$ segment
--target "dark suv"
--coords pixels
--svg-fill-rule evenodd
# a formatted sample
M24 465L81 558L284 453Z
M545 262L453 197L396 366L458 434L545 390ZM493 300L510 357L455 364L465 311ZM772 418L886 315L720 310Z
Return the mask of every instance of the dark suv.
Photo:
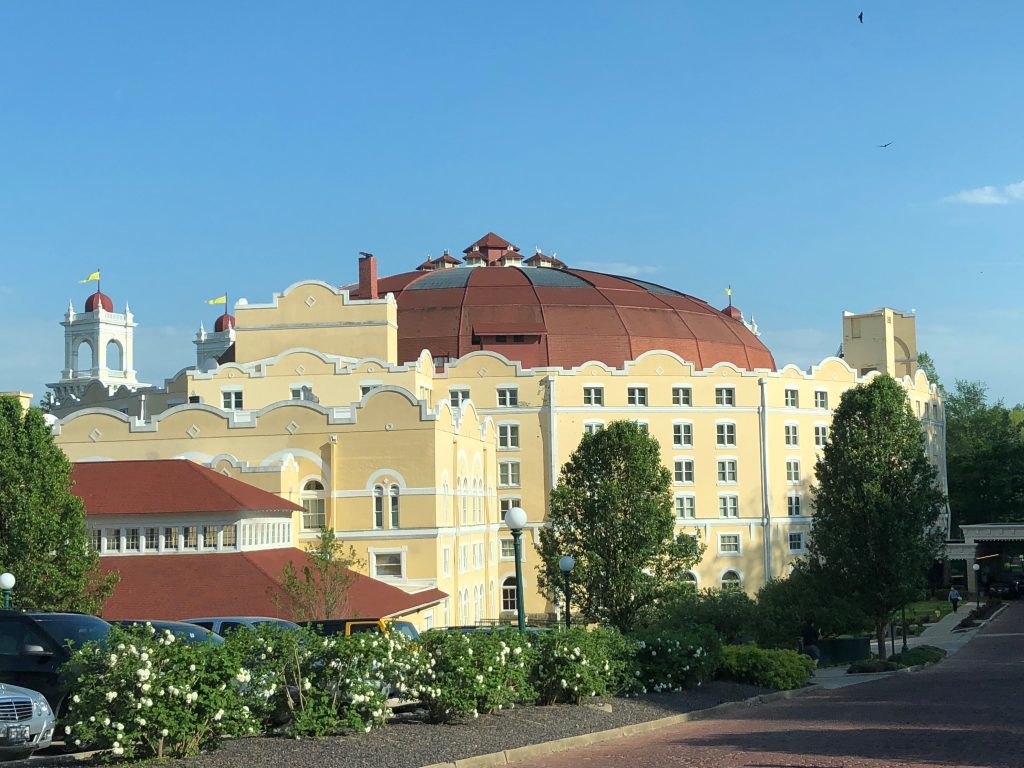
M27 613L0 610L0 682L24 687L43 693L55 713L61 714L67 687L58 671L71 656L72 648L78 648L90 641L102 641L106 639L111 626L101 619L90 615L67 613Z

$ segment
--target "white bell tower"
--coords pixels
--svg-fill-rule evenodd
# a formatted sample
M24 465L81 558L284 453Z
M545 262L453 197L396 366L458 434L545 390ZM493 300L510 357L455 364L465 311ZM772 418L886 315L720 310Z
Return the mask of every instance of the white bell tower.
M98 290L86 300L84 313L77 314L70 302L62 324L65 330L65 362L60 381L47 385L53 390L57 404L67 404L79 398L89 385L96 381L106 386L112 395L122 385L132 391L148 385L138 383L133 365L133 333L136 325L127 303L123 314L114 313L112 299Z

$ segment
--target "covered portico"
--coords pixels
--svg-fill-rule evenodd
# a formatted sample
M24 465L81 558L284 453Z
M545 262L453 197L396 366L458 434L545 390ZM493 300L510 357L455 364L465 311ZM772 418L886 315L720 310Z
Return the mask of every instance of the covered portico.
M992 571L984 565L987 559L999 556L983 550L991 549L985 545L995 545L1007 542L1024 542L1024 524L987 523L983 524L960 525L964 538L963 542L951 541L946 544L947 560L951 563L957 559L966 563L967 590L975 594L978 588L978 575ZM974 571L974 563L981 565L981 569Z

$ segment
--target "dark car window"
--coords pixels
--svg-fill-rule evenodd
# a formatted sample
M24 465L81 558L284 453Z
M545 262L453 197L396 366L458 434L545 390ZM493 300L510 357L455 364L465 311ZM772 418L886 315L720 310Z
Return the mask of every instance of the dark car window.
M47 651L53 651L53 644L51 640L30 623L19 621L4 622L0 623L0 655L9 656L17 656L23 653L26 646L40 646Z
M381 629L379 623L373 622L375 623L353 623L350 625L349 634L364 633L380 633Z
M212 631L213 629L214 622L210 621L194 621L192 622L188 622L205 629Z
M420 635L412 623L404 621L395 621L390 624L391 630L398 634L402 634L412 640L418 640Z
M107 623L93 616L81 615L38 615L33 617L52 638L62 645L78 648L91 641L105 641L109 633L110 627Z
M221 623L219 634L223 636L230 632L243 627L246 626L244 623L235 621L226 621Z

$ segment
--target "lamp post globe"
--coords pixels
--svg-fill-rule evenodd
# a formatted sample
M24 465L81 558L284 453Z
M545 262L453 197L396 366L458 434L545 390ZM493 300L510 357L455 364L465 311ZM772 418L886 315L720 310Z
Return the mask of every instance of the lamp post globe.
M570 603L571 599L570 586L570 574L575 565L575 559L567 555L560 558L558 564L559 568L563 575L563 585L565 605L565 624L568 629L571 625Z
M972 564L975 577L976 599L976 608L980 610L980 595L981 589L980 574L981 566L977 563Z
M10 572L0 573L0 592L2 592L2 608L8 611L11 607L11 593L16 583L16 578Z
M515 563L517 620L520 633L525 631L525 616L523 588L521 542L522 530L527 522L527 515L521 507L513 507L506 513L505 523L513 535Z

